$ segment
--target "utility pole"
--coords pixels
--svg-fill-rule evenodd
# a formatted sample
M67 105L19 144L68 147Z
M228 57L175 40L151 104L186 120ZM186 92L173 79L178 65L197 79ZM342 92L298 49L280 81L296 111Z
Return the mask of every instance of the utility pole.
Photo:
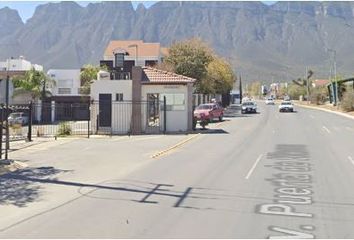
M339 92L338 88L339 88L337 76L336 63L336 52L334 49L334 75L336 86L335 91L336 89L336 95L335 93L336 101L336 105L338 109L339 95L338 97Z
M309 104L309 97L310 99L309 92L309 78L307 76L308 68L306 65L305 72L306 85L307 93L307 104Z
M241 74L239 77L240 81L239 79L239 88L240 100L240 104L242 104L242 97L243 99L242 94L242 83Z
M333 68L334 77L335 78L331 78L332 88L334 104L332 105L337 106L338 106L338 84L336 76L336 50L331 49L327 49L328 52L333 52L333 60L331 61L330 74L332 77L332 70ZM334 82L333 80L334 79Z

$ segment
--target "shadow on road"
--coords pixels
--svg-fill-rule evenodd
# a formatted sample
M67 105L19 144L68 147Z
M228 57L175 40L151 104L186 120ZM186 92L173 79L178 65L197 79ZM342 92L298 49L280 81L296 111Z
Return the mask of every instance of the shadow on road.
M14 205L20 207L25 207L29 203L36 201L40 197L40 193L41 187L38 183L42 181L48 181L47 177L51 177L65 171L66 170L61 170L50 167L41 167L37 168L28 168L5 174L0 177L0 205ZM55 181L55 179L51 179L50 181ZM37 181L33 181L34 178Z
M228 134L230 133L222 129L212 129L204 128L206 129L201 128L197 128L194 132L196 133L205 134Z

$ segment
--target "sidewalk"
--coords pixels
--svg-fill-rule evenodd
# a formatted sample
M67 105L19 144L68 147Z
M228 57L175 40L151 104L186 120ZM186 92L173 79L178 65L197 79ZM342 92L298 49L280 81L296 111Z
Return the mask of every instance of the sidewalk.
M13 152L27 148L34 146L51 141L55 141L54 140L53 138L35 138L34 140L30 142L23 140L15 141L11 141L10 144L10 148L8 152L9 156L9 160L10 159ZM4 155L5 151L4 148L2 154L2 159L0 159L0 176L3 174L21 169L27 166L19 162L15 161L8 165L3 163L4 159ZM5 147L5 143L3 143L3 147Z
M335 106L331 105L332 104L319 105L313 104L309 104L305 101L301 101L303 102L296 100L293 101L295 105L307 108L319 110L327 112L332 113L349 118L354 120L354 111L350 112L345 112Z

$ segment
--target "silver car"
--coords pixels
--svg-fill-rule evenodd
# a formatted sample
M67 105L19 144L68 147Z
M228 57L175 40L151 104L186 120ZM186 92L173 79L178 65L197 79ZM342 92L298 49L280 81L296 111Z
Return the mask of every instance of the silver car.
M8 118L8 122L10 126L16 124L27 125L29 121L29 118L27 114L23 112L13 112L15 113L11 113Z

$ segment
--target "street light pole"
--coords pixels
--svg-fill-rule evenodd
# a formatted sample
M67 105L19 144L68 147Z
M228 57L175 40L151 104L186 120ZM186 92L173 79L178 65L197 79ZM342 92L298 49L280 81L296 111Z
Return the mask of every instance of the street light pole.
M8 121L9 105L9 64L9 60L7 60L7 73L6 82L5 99L5 107L6 111L5 118L5 125L6 133L5 138L6 136L5 149L5 161L9 160L8 159L9 140L9 125ZM2 129L1 130L2 132Z

